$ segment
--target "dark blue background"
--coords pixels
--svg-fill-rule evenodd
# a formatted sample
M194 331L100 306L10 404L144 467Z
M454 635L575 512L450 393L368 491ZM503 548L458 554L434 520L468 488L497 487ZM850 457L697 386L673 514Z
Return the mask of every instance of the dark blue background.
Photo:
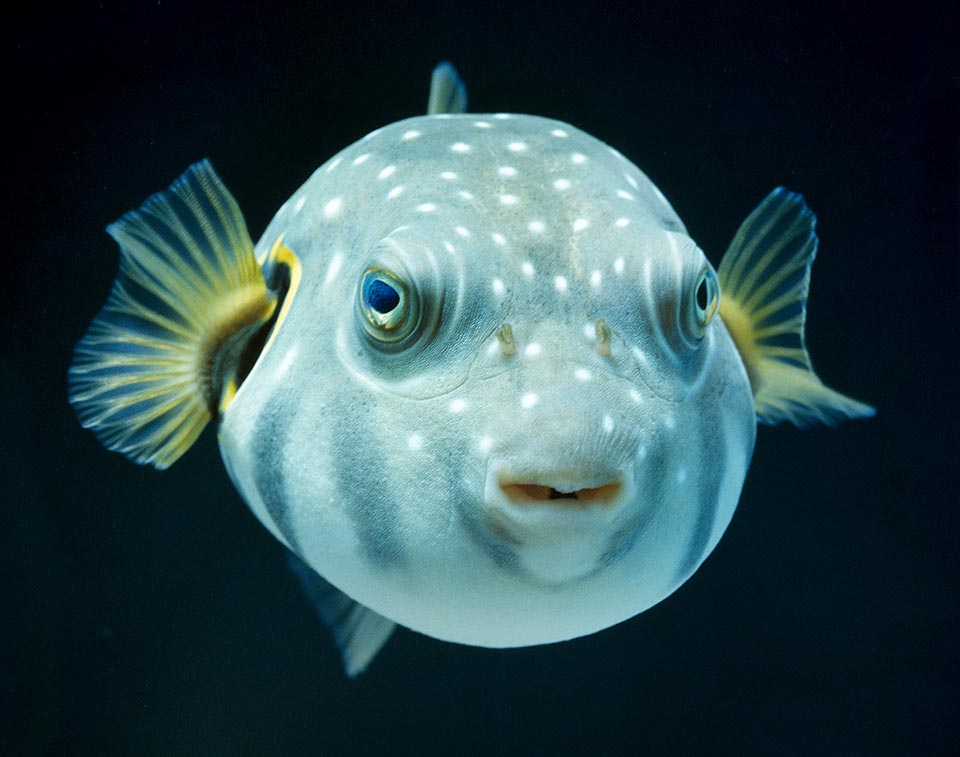
M283 7L282 3L199 5L164 0L40 6L5 17L4 198L6 238L0 377L3 431L2 626L0 749L2 753L184 755L427 753L569 754L937 754L956 748L957 514L958 130L958 66L952 51L957 20L918 3L891 12L869 2L841 2L827 16L788 2L759 10L720 2L685 11L605 4L495 3ZM613 629L565 644L506 651L461 647L400 630L363 678L345 680L332 642L305 602L277 544L246 510L224 473L212 433L166 474L139 468L104 450L77 425L66 402L65 374L73 347L108 294L118 253L102 228L207 155L243 206L254 236L317 165L376 126L424 111L431 66L452 58L468 83L472 110L529 112L567 120L617 147L651 175L716 264L741 219L777 184L803 192L818 215L821 246L810 298L808 341L821 377L836 388L877 404L878 418L829 430L762 429L737 516L719 548L692 580L664 603Z

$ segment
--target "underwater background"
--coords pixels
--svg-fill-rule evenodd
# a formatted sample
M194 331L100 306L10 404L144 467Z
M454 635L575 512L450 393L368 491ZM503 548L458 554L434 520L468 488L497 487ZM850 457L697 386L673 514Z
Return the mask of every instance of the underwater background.
M952 754L957 749L958 481L957 349L960 279L957 17L920 2L889 11L867 2L842 2L826 15L799 5L698 4L694 10L598 3L372 4L193 3L154 1L21 6L0 21L8 60L4 186L6 245L0 361L3 485L0 755L672 754ZM492 651L444 643L400 629L361 678L346 680L332 639L302 595L278 542L252 517L226 477L211 430L173 469L161 474L107 452L77 423L65 397L71 350L108 295L119 253L102 229L206 155L237 198L255 240L284 200L331 155L379 126L425 111L430 71L442 59L453 60L468 85L471 111L521 111L566 120L621 150L659 185L715 266L742 219L777 184L802 192L817 215L821 249L813 271L806 337L824 383L877 406L878 417L831 429L762 428L738 510L720 546L691 580L651 610L606 631L560 645Z

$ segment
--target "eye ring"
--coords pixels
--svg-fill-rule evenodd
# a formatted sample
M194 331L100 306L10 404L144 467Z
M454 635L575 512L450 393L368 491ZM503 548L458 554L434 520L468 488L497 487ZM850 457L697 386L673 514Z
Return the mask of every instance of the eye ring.
M376 340L384 342L394 342L404 338L409 332L412 325L416 322L417 310L411 288L400 275L382 266L370 266L362 274L358 291L358 300L359 308L364 316L362 320L368 334Z
M711 268L707 268L701 273L694 291L694 298L693 305L696 322L702 330L711 322L718 309L720 295L719 284L715 273Z

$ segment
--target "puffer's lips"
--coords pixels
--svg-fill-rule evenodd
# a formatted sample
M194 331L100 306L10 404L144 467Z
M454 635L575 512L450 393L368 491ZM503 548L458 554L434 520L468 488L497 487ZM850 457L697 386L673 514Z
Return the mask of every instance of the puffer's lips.
M500 476L499 487L505 498L516 505L528 505L547 504L553 507L565 507L582 508L611 505L616 500L622 484L618 478L613 478L596 486L580 486L582 482L554 481L550 476L536 477L532 480L515 479L508 476Z
M488 508L515 521L523 521L590 518L602 520L615 519L635 495L632 471L614 469L605 465L580 464L568 467L545 467L504 463L491 465L487 475L485 498Z

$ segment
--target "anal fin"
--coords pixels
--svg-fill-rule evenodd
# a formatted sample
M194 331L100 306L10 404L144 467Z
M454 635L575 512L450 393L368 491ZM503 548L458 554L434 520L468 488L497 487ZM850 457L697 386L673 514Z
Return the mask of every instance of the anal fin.
M789 421L802 428L818 421L832 426L845 418L866 417L876 414L874 408L826 387L815 374L805 343L804 330L811 268L818 246L814 215L800 195L780 187L772 191L742 224L730 245L718 270L721 293L719 313L741 355L751 382L758 421L770 424Z
M300 581L301 585L314 607L317 614L330 628L341 654L346 674L352 678L363 672L388 640L397 625L393 622L355 601L324 579L295 555L290 552L289 565Z

